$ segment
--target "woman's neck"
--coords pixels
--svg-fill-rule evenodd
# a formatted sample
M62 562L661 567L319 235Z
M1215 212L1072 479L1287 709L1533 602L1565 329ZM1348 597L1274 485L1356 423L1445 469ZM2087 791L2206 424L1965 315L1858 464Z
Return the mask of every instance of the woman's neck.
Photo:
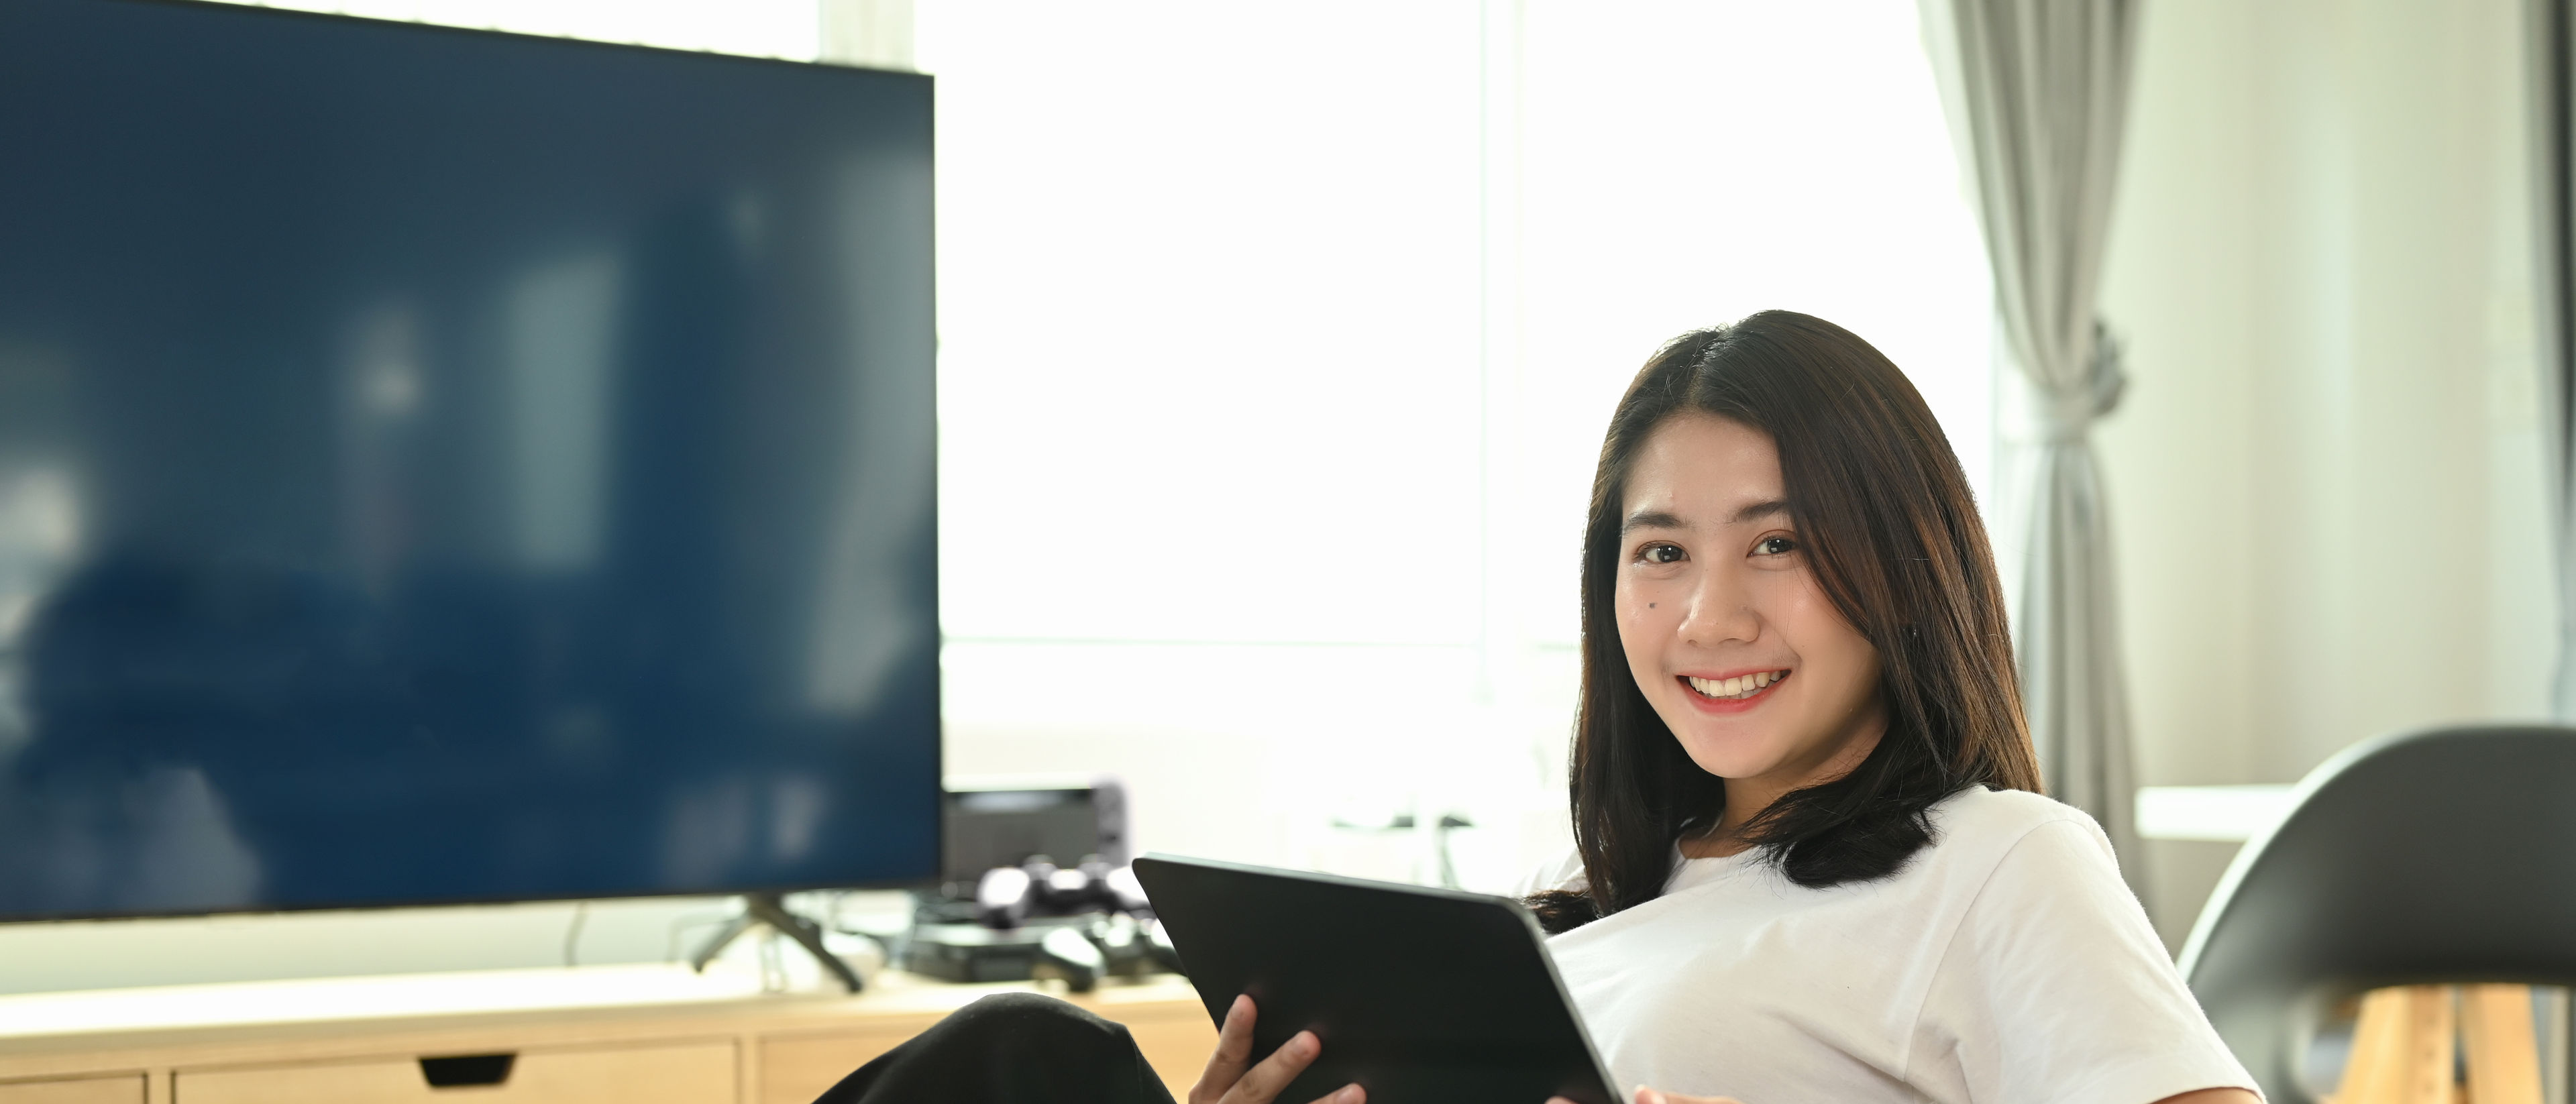
M1762 779L1724 779L1725 805L1716 822L1686 836L1677 843L1684 858L1722 858L1740 853L1752 845L1741 829L1792 787L1761 786Z
M1677 844L1684 858L1716 858L1736 855L1753 845L1743 829L1789 792L1841 778L1857 768L1877 746L1885 731L1884 714L1875 708L1862 718L1860 725L1821 762L1745 778L1723 777L1724 806L1715 823L1685 836Z

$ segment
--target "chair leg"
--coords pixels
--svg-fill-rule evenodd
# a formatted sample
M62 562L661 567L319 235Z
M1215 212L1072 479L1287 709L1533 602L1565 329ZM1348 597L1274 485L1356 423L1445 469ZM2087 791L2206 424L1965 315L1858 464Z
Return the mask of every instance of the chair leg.
M2394 1099L2394 1087L2402 1078L2402 1040L2404 1024L2412 1004L2402 988L2372 990L2363 995L2348 1054L2337 1090L2325 1098L2324 1104L2390 1104Z
M2385 988L2365 994L2351 1052L2339 1090L2330 1099L2330 1104L2459 1104L2455 1074L2457 1022L2452 986L2420 985Z
M2468 1096L2477 1104L2543 1104L2539 1054L2529 985L2484 984L2461 986L2461 1031L2466 1060Z

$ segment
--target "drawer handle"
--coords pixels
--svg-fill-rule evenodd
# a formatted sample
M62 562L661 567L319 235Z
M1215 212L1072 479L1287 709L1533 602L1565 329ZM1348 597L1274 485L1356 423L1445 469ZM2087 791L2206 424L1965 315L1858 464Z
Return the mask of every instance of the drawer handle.
M516 1056L514 1052L436 1057L421 1057L418 1061L426 1082L434 1089L496 1086L508 1081Z

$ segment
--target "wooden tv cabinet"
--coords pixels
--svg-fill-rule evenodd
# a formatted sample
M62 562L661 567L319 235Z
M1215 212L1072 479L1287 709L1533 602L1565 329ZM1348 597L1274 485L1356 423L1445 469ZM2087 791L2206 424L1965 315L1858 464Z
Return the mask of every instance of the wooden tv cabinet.
M863 993L760 994L756 978L654 965L195 986L0 997L0 1104L804 1104L854 1068L980 996L1017 989L1050 992L1127 1026L1177 1097L1185 1096L1216 1040L1207 1015L1184 979L1106 980L1094 994L1067 995L1060 986L947 984L886 971Z

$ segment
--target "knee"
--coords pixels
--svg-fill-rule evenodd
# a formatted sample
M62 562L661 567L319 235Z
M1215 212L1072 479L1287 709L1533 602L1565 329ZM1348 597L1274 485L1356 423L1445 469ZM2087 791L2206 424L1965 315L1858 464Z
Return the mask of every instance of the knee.
M1136 1092L1093 1091L1085 1086L1143 1085L1137 1070L1149 1071L1125 1028L1064 1001L1032 992L989 995L955 1012L903 1044L879 1056L827 1092L816 1104L925 1099L1120 1101L1151 1098Z
M1049 1017L1084 1014L1081 1009L1063 1000L1037 992L1013 991L984 996L966 1006L960 1013L981 1017L989 1016L1012 1017Z
M990 1031L1015 1040L1065 1039L1124 1034L1124 1028L1061 999L1034 992L1013 992L984 996L954 1015L961 1028L968 1026L979 1032Z

